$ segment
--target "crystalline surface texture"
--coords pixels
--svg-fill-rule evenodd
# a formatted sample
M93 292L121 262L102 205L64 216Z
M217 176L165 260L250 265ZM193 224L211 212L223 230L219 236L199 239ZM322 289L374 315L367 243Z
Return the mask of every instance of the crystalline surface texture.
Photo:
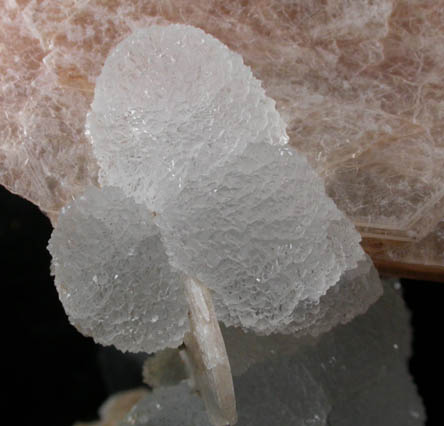
M251 142L286 143L288 139L284 124L275 108L275 102L266 96L259 82L244 64L241 56L231 51L215 38L194 27L182 25L154 26L138 30L118 44L107 58L101 73L97 80L94 99L87 120L87 127L92 137L93 148L101 167L100 178L102 183L118 186L156 211L162 208L164 200L176 195L188 178L199 175L203 168L223 163Z
M358 262L356 268L346 271L335 285L329 288L325 295L321 296L318 303L310 300L305 300L300 303L297 308L297 320L296 320L280 331L298 335L305 334L308 330L310 334L317 335L330 330L339 323L344 324L351 320L355 317L367 311L368 307L380 297L383 292L378 273L369 259L363 252L362 257Z
M424 410L408 371L407 362L410 353L411 333L409 326L409 317L400 292L394 289L392 280L384 284L384 295L366 314L356 318L348 324L337 327L332 331L316 338L308 337L293 339L287 336L278 335L266 337L256 336L233 328L223 329L230 360L233 370L243 373L234 379L238 405L239 425L261 425L262 418L266 418L268 412L272 412L281 417L274 423L269 416L269 424L291 425L296 424L343 426L363 425L368 426L389 426L393 424L423 426L425 419Z
M120 423L120 426L176 426L180 425L189 426L210 426L208 417L205 412L205 408L202 401L196 394L192 392L186 381L182 383L172 387L162 388L158 388L136 405L127 416L125 420Z
M144 351L149 353L168 347L176 347L182 343L184 334L188 329L187 308L180 274L171 269L157 227L153 222L152 213L123 194L119 189L110 187L102 189L89 188L84 195L63 209L49 243L49 249L53 257L53 270L59 296L72 323L85 334L93 337L97 342L107 345L114 344L118 349L135 352Z
M171 199L158 219L164 234L167 247L173 265L204 282L213 290L219 317L228 325L238 325L263 333L278 331L294 332L316 327L316 321L327 312L318 300L340 280L343 273L356 268L358 260L369 263L359 246L359 236L350 223L338 210L332 201L326 196L321 182L303 159L289 148L260 144L249 144L245 151L220 167L213 167L196 181L190 180L175 199ZM369 284L369 293L359 301L367 306L380 295L379 278L374 274L374 279ZM338 318L332 315L330 325L335 324ZM351 312L351 306L342 305Z
M156 26L137 31L118 45L109 56L98 79L88 125L95 152L102 168L101 183L118 185L154 210L173 266L201 281L213 291L219 318L229 325L238 325L263 333L303 328L308 309L317 311L320 297L339 280L345 271L355 269L359 260L364 261L358 235L349 221L326 195L322 182L303 157L285 145L287 137L283 123L274 106L241 58L217 40L198 29L182 25ZM374 300L374 296L361 302L368 305ZM377 278L374 293L379 294Z

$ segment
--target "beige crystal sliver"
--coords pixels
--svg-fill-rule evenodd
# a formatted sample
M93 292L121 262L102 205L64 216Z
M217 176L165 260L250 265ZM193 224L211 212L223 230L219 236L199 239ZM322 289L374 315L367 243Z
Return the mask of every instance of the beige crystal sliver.
M189 315L190 319L190 332L185 335L184 341L193 373L195 384L203 399L210 419L215 426L234 425L237 421L236 405L231 370L223 338L219 327L210 292L203 284L192 278L186 278L185 283L185 291L190 309Z

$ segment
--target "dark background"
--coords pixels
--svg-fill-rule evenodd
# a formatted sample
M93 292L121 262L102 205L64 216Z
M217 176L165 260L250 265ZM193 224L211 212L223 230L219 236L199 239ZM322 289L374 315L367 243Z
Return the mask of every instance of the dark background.
M49 220L34 205L10 193L0 186L0 254L2 298L2 310L4 335L2 349L11 359L3 363L3 386L7 391L7 410L15 417L12 422L1 421L1 424L22 425L68 426L77 420L91 420L96 418L97 409L109 394L141 385L141 356L124 356L116 350L95 345L91 339L81 336L68 322L49 273L50 255L45 249L52 230ZM441 391L444 354L441 341L443 320L444 284L407 280L402 280L403 294L412 314L411 318L413 329L413 356L410 361L410 369L425 405L428 418L427 425L442 425L441 400ZM12 410L19 403L21 408Z

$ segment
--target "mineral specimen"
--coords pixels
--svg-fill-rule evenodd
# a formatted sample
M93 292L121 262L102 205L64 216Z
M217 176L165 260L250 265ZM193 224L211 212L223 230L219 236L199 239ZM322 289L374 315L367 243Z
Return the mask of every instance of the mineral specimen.
M118 44L110 53L97 80L91 110L87 119L87 127L100 168L100 184L118 186L154 211L162 213L164 203L178 194L190 179L201 180L203 171L217 166L222 167L234 157L242 153L246 146L251 143L285 144L288 140L284 123L275 108L275 102L266 96L261 84L244 64L241 56L231 51L218 40L199 29L183 25L153 26L138 30Z
M348 221L325 195L321 181L317 179L305 161L290 149L274 147L266 144L252 144L239 156L223 166L208 168L199 181L190 180L177 197L166 204L165 212L158 216L173 265L205 283L213 292L219 318L227 325L235 325L267 334L277 331L318 333L325 325L333 326L346 312L352 316L363 311L380 296L381 292L378 275L374 271L369 281L359 289L362 297L349 304L343 304L341 310L329 299L335 292L327 293L335 284L344 285L349 270L356 270L358 261L362 263L364 273L374 269L359 247L359 236ZM330 310L330 325L317 323ZM359 274L355 274L349 280L359 279ZM319 301L324 295L326 304Z
M201 30L185 25L170 25L138 30L124 40L111 52L97 81L92 110L88 117L87 126L101 169L101 184L118 186L156 213L155 221L159 225L172 266L189 276L198 279L213 291L218 317L228 325L236 325L263 333L279 331L293 332L308 329L317 334L316 319L325 315L324 309L319 309L319 299L350 270L356 270L358 261L368 263L359 245L360 237L351 224L326 195L322 182L304 158L285 145L287 138L284 125L274 106L240 56ZM367 297L358 301L361 311L381 294L377 274L367 287ZM337 315L330 315L330 328L344 312L339 311ZM352 307L346 306L349 316L353 316ZM194 51L201 52L195 59Z
M408 372L407 361L410 353L411 337L408 314L399 290L394 289L394 281L385 281L384 296L362 316L356 318L351 322L315 339L307 336L301 339L294 339L292 348L288 338L279 340L274 336L264 337L245 334L233 328L223 329L232 367L237 371L239 360L245 369L245 362L251 363L247 371L234 379L238 405L239 425L304 424L343 426L365 425L372 426L389 426L395 424L422 426L425 421L424 410Z
M102 189L90 188L82 196L62 210L58 223L49 242L49 249L53 257L53 268L57 290L71 322L83 333L106 345L112 344L123 351L144 352L150 353L169 347L177 347L182 343L184 334L189 329L187 309L181 275L170 267L157 227L153 223L152 214L144 207L124 195L119 189L107 187Z

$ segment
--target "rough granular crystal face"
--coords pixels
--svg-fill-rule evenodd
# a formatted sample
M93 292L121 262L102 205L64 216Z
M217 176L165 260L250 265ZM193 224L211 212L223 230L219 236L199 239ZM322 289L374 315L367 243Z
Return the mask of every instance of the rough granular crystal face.
M322 183L305 160L290 148L259 144L250 144L243 152L221 166L207 167L198 179L188 181L178 195L167 202L164 210L157 218L163 233L172 265L205 283L213 291L219 318L229 325L236 325L264 333L276 331L294 332L305 331L316 333L363 311L380 296L381 290L378 277L359 245L360 237L348 220L325 194ZM338 290L330 290L336 285L363 290L351 293L359 296L353 304L341 303L348 290L336 297ZM374 271L366 285L361 286L360 273L356 273L359 260L363 274Z
M309 300L303 300L296 309L296 319L285 327L282 327L282 332L290 333L294 335L305 334L308 330L311 335L318 335L328 331L338 324L345 324L357 316L366 312L370 305L374 303L382 294L383 290L379 283L379 275L369 258L363 253L361 258L355 268L348 270L342 274L340 280L325 293L318 301Z
M339 281L344 272L356 268L358 260L363 260L359 234L326 194L322 182L305 159L286 145L287 137L284 125L275 107L239 56L215 39L196 28L180 25L140 29L123 41L111 52L98 79L88 126L94 149L99 159L102 183L120 185L127 194L133 194L157 213L156 221L160 226L172 266L198 279L213 291L219 318L229 325L238 325L264 333L309 328L309 312L318 310L320 297ZM380 293L376 276L373 294L361 303L368 306ZM192 50L201 52L196 58Z
M253 76L250 68L244 65L242 58L213 37L194 27L182 25L148 27L137 31L117 45L107 58L101 73L97 80L92 110L88 115L87 126L100 167L100 178L102 183L121 187L138 200L146 202L151 209L158 211L164 201L178 193L189 178L199 176L202 169L223 164L232 156L240 152L248 143L261 142L284 144L288 140L283 122L275 108L275 102L266 96L260 82Z
M171 268L151 212L123 194L119 189L109 187L104 189L90 188L83 195L63 209L49 243L49 249L53 257L53 269L57 291L71 322L83 333L93 337L97 342L107 345L112 344L124 351L144 351L149 353L168 347L177 347L182 343L184 334L188 329L187 307L180 274Z

